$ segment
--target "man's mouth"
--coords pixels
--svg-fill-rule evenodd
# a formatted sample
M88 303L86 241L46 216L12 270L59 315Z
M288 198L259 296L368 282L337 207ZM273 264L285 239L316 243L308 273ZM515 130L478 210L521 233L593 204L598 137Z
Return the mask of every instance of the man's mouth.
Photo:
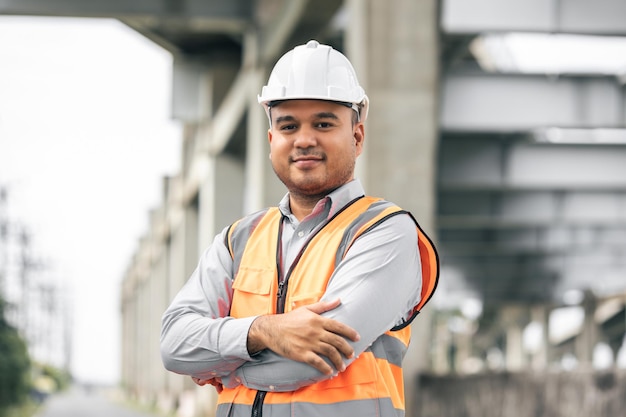
M297 162L314 161L320 161L323 159L319 157L298 157L292 159L293 162Z
M295 163L296 162L300 162L319 161L324 160L324 156L323 155L311 154L305 154L303 155L297 155L293 157L291 157L291 162Z
M302 155L291 158L291 163L298 168L303 169L307 169L315 167L319 163L325 159L321 156L315 155Z

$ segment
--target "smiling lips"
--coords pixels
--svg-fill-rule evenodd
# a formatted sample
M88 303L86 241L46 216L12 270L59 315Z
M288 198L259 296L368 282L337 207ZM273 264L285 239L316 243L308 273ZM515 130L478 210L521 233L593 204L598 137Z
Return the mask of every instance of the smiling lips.
M301 155L291 158L291 162L299 168L304 168L302 169L310 168L314 166L325 158L319 155Z

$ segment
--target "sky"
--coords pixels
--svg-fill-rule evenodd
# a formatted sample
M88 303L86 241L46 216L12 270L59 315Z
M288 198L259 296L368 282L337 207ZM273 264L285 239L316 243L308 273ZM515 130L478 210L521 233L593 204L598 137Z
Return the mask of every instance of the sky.
M70 296L73 325L72 372L78 379L110 383L118 382L120 353L120 283L141 235L148 230L148 212L161 203L161 177L179 172L181 126L170 118L171 72L172 55L116 20L0 16L0 185L7 187L10 214L29 227L33 237L32 248L45 262L50 279L59 280Z

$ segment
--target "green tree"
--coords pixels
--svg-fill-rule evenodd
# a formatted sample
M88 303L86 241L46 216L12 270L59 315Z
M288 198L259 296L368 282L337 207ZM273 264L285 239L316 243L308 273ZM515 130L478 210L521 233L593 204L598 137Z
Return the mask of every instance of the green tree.
M6 321L5 312L6 303L0 296L0 415L3 415L2 410L10 406L19 404L26 399L30 386L29 376L30 366L30 361L26 345L24 341L20 336L17 330Z

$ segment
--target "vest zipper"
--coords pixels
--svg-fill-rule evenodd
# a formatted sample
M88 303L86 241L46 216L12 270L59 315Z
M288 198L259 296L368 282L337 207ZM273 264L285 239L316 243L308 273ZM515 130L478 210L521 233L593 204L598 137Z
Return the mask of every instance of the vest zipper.
M305 250L313 237L312 236L307 240L294 260L285 277L283 276L282 265L282 231L283 223L281 218L278 235L277 250L277 259L276 259L278 275L278 280L277 305L276 314L284 313L288 283L289 278L295 266L299 261ZM262 417L262 408L267 391L257 391L252 407L251 417ZM363 195L354 199L341 209L318 230L315 234L317 233L345 209L359 199L363 198Z
M282 280L284 281L279 282L277 296L277 314L284 313L285 304L285 300L284 298L286 294L287 284L287 280Z
M252 408L251 417L262 417L262 408L264 400L266 393L266 391L257 391L253 404Z
M276 303L276 314L284 313L284 302L283 298L286 293L286 278L283 273L282 266L283 259L282 246L283 222L284 218L282 216L279 224L278 237L277 241L276 260L277 273L278 287Z
M330 218L311 236L310 235L302 247L289 268L286 275L284 275L282 267L283 260L282 253L282 236L283 222L284 218L281 217L279 225L278 238L276 256L276 260L278 275L278 287L276 307L276 314L284 313L285 307L288 284L289 279L295 267L303 255L309 244L317 234L341 213L358 200L359 200L365 196L360 196L352 200Z

